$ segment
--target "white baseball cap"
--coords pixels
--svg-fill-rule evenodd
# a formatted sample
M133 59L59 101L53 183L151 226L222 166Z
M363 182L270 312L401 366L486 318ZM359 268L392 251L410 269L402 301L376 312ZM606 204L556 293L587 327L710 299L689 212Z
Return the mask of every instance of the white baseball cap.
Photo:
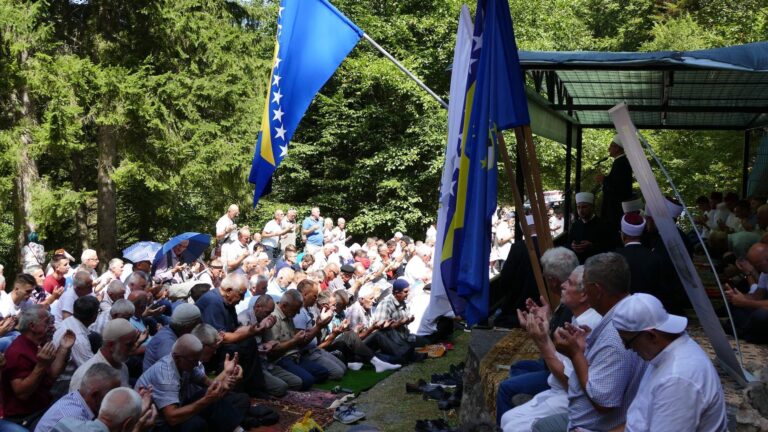
M637 332L655 329L666 333L677 334L684 332L687 325L687 318L680 316L668 314L659 300L652 295L644 293L636 293L626 298L616 305L612 323L617 330L632 332Z

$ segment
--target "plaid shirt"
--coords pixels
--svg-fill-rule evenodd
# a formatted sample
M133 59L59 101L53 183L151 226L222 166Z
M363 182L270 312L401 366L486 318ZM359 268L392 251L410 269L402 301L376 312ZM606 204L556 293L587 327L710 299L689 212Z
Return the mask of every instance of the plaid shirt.
M346 311L346 316L349 322L349 328L354 330L361 325L365 328L370 327L372 320L372 315L370 311L366 311L358 301L353 304Z
M411 313L409 307L405 302L401 303L395 299L394 295L390 294L383 300L378 305L373 315L373 321L384 321L388 320L399 321L410 317ZM408 332L407 326L403 326L396 330Z
M647 365L635 352L626 349L618 333L612 323L615 305L603 318L587 337L585 355L588 365L588 379L586 392L581 386L574 369L568 379L569 419L568 431L577 428L588 431L609 430L625 422L627 410L635 395ZM596 410L592 402L611 409L601 413Z

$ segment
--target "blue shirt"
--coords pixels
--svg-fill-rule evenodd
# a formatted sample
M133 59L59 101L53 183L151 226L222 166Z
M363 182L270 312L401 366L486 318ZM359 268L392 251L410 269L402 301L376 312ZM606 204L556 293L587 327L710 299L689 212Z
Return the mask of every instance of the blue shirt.
M167 355L158 361L140 376L135 386L136 391L142 386L147 387L152 385L152 399L160 414L165 407L175 404L181 406L191 403L194 395L204 388L205 372L201 365L189 372L180 373L175 364L172 355ZM161 413L158 417L158 424L162 424L164 420Z
M304 330L309 331L315 326L318 313L316 309L310 310L303 306L298 313L294 316L293 321L296 330ZM302 351L308 351L317 346L317 339L313 338L306 346L302 348Z
M324 221L320 218L316 220L310 216L305 218L302 224L302 230L307 230L314 226L317 226L317 229L311 233L307 235L307 239L306 243L310 245L319 246L323 246L323 225Z
M224 301L221 295L217 289L213 289L204 294L195 304L200 309L201 313L202 322L210 325L218 331L232 332L236 330L237 326L237 314L234 306L228 306Z
M78 391L74 391L65 395L50 407L45 413L36 426L35 432L49 432L61 419L68 418L89 421L93 420L95 416L87 405Z
M174 331L169 327L163 327L158 332L146 346L143 362L143 371L147 371L153 364L163 357L171 353L172 347L178 338Z

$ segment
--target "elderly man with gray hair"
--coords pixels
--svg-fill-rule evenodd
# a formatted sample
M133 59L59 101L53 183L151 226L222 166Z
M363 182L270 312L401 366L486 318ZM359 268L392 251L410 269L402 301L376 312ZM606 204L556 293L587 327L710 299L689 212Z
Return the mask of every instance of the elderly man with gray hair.
M99 411L98 417L92 421L85 421L72 418L65 418L58 422L51 430L55 432L143 432L151 430L157 414L156 408L151 403L151 391L144 391L140 394L132 389L123 387L119 387L109 391L103 399Z
M94 292L99 293L111 282L116 280L120 282L124 266L124 262L118 258L114 258L109 261L108 266L108 270L103 274L94 280Z
M115 301L126 298L126 288L124 283L119 280L113 280L106 286L106 290L99 305L99 314L94 324L92 325L91 330L97 333L101 334L105 326L110 319L110 311Z
M550 372L546 382L550 388L534 396L531 400L508 411L501 416L501 427L504 432L530 432L534 422L541 418L560 413L567 413L568 403L568 378L573 368L571 361L563 355L557 352L549 333L549 324L547 314L541 313L541 307L538 313L519 311L519 319L539 350L547 368ZM583 285L583 266L577 266L561 286L562 291L561 304L572 312L573 318L570 323L575 326L585 325L590 328L596 327L601 319L600 314L590 307ZM504 408L497 405L497 410Z
M200 361L203 355L204 345L198 338L190 334L180 336L174 344L171 353L161 359L141 375L135 387L153 388L152 399L160 412L155 427L157 431L199 431L232 432L242 421L245 415L229 404L224 402L224 398L231 389L230 379L212 380L207 377ZM237 364L228 358L225 371L235 372Z
M511 365L508 378L500 384L497 396L497 422L501 422L501 416L514 406L513 398L523 398L525 394L530 397L550 388L548 381L550 373L543 358L536 360L522 360ZM574 270L578 265L578 258L574 252L561 246L547 250L542 256L541 260L544 280L549 292L559 295L563 284L567 281ZM525 310L541 317L549 323L550 338L554 329L571 320L573 315L570 309L561 303L557 307L553 314L545 299L539 298L541 306L532 299L528 298L522 303L518 302L518 311ZM516 314L515 321L519 323L519 319L524 315Z
M108 364L119 374L121 386L129 386L129 373L127 363L130 354L136 346L139 341L139 333L126 319L118 318L111 321L106 325L102 334L103 344L97 353L89 360L78 368L72 376L70 383L69 392L79 389L84 376L91 366L98 364Z
M602 319L594 328L578 327L568 324L556 330L554 340L557 351L570 359L574 367L568 377L568 413L540 419L534 426L533 431L596 430L612 430L625 422L627 411L638 390L639 384L648 364L634 352L626 350L624 342L613 324L614 317L629 294L630 284L629 266L621 255L610 252L589 257L585 263L583 282L588 300L592 308L602 315Z
M49 432L62 418L72 418L80 420L93 420L105 395L111 390L121 385L119 373L114 368L107 364L99 363L91 366L84 375L81 385L76 389L68 393L52 405L42 417L35 428L35 432Z

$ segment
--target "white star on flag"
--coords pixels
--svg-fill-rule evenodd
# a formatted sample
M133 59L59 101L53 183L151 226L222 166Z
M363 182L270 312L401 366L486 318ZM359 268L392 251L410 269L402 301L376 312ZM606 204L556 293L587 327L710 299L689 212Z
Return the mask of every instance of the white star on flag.
M280 146L280 152L281 150L279 157L283 158L284 157L287 155L288 146L286 145L284 146Z
M285 140L285 134L287 131L280 125L279 127L275 129L276 133L276 138L280 138L284 140Z
M282 17L282 14L285 8L286 7L280 7L279 10L279 17Z
M273 111L274 114L273 121L276 120L282 122L282 118L284 114L284 113L280 107L277 108L279 109Z
M274 86L279 86L279 82L283 78L278 75L274 75L273 80L274 78L273 85Z
M275 59L275 63L274 67L276 70L279 66L279 65L282 60L278 57Z
M474 44L475 48L474 46L473 52L482 48L483 39L482 38L482 34L479 36L473 36Z
M279 88L273 95L273 99L272 102L275 103L280 104L280 101L283 96L280 92Z

